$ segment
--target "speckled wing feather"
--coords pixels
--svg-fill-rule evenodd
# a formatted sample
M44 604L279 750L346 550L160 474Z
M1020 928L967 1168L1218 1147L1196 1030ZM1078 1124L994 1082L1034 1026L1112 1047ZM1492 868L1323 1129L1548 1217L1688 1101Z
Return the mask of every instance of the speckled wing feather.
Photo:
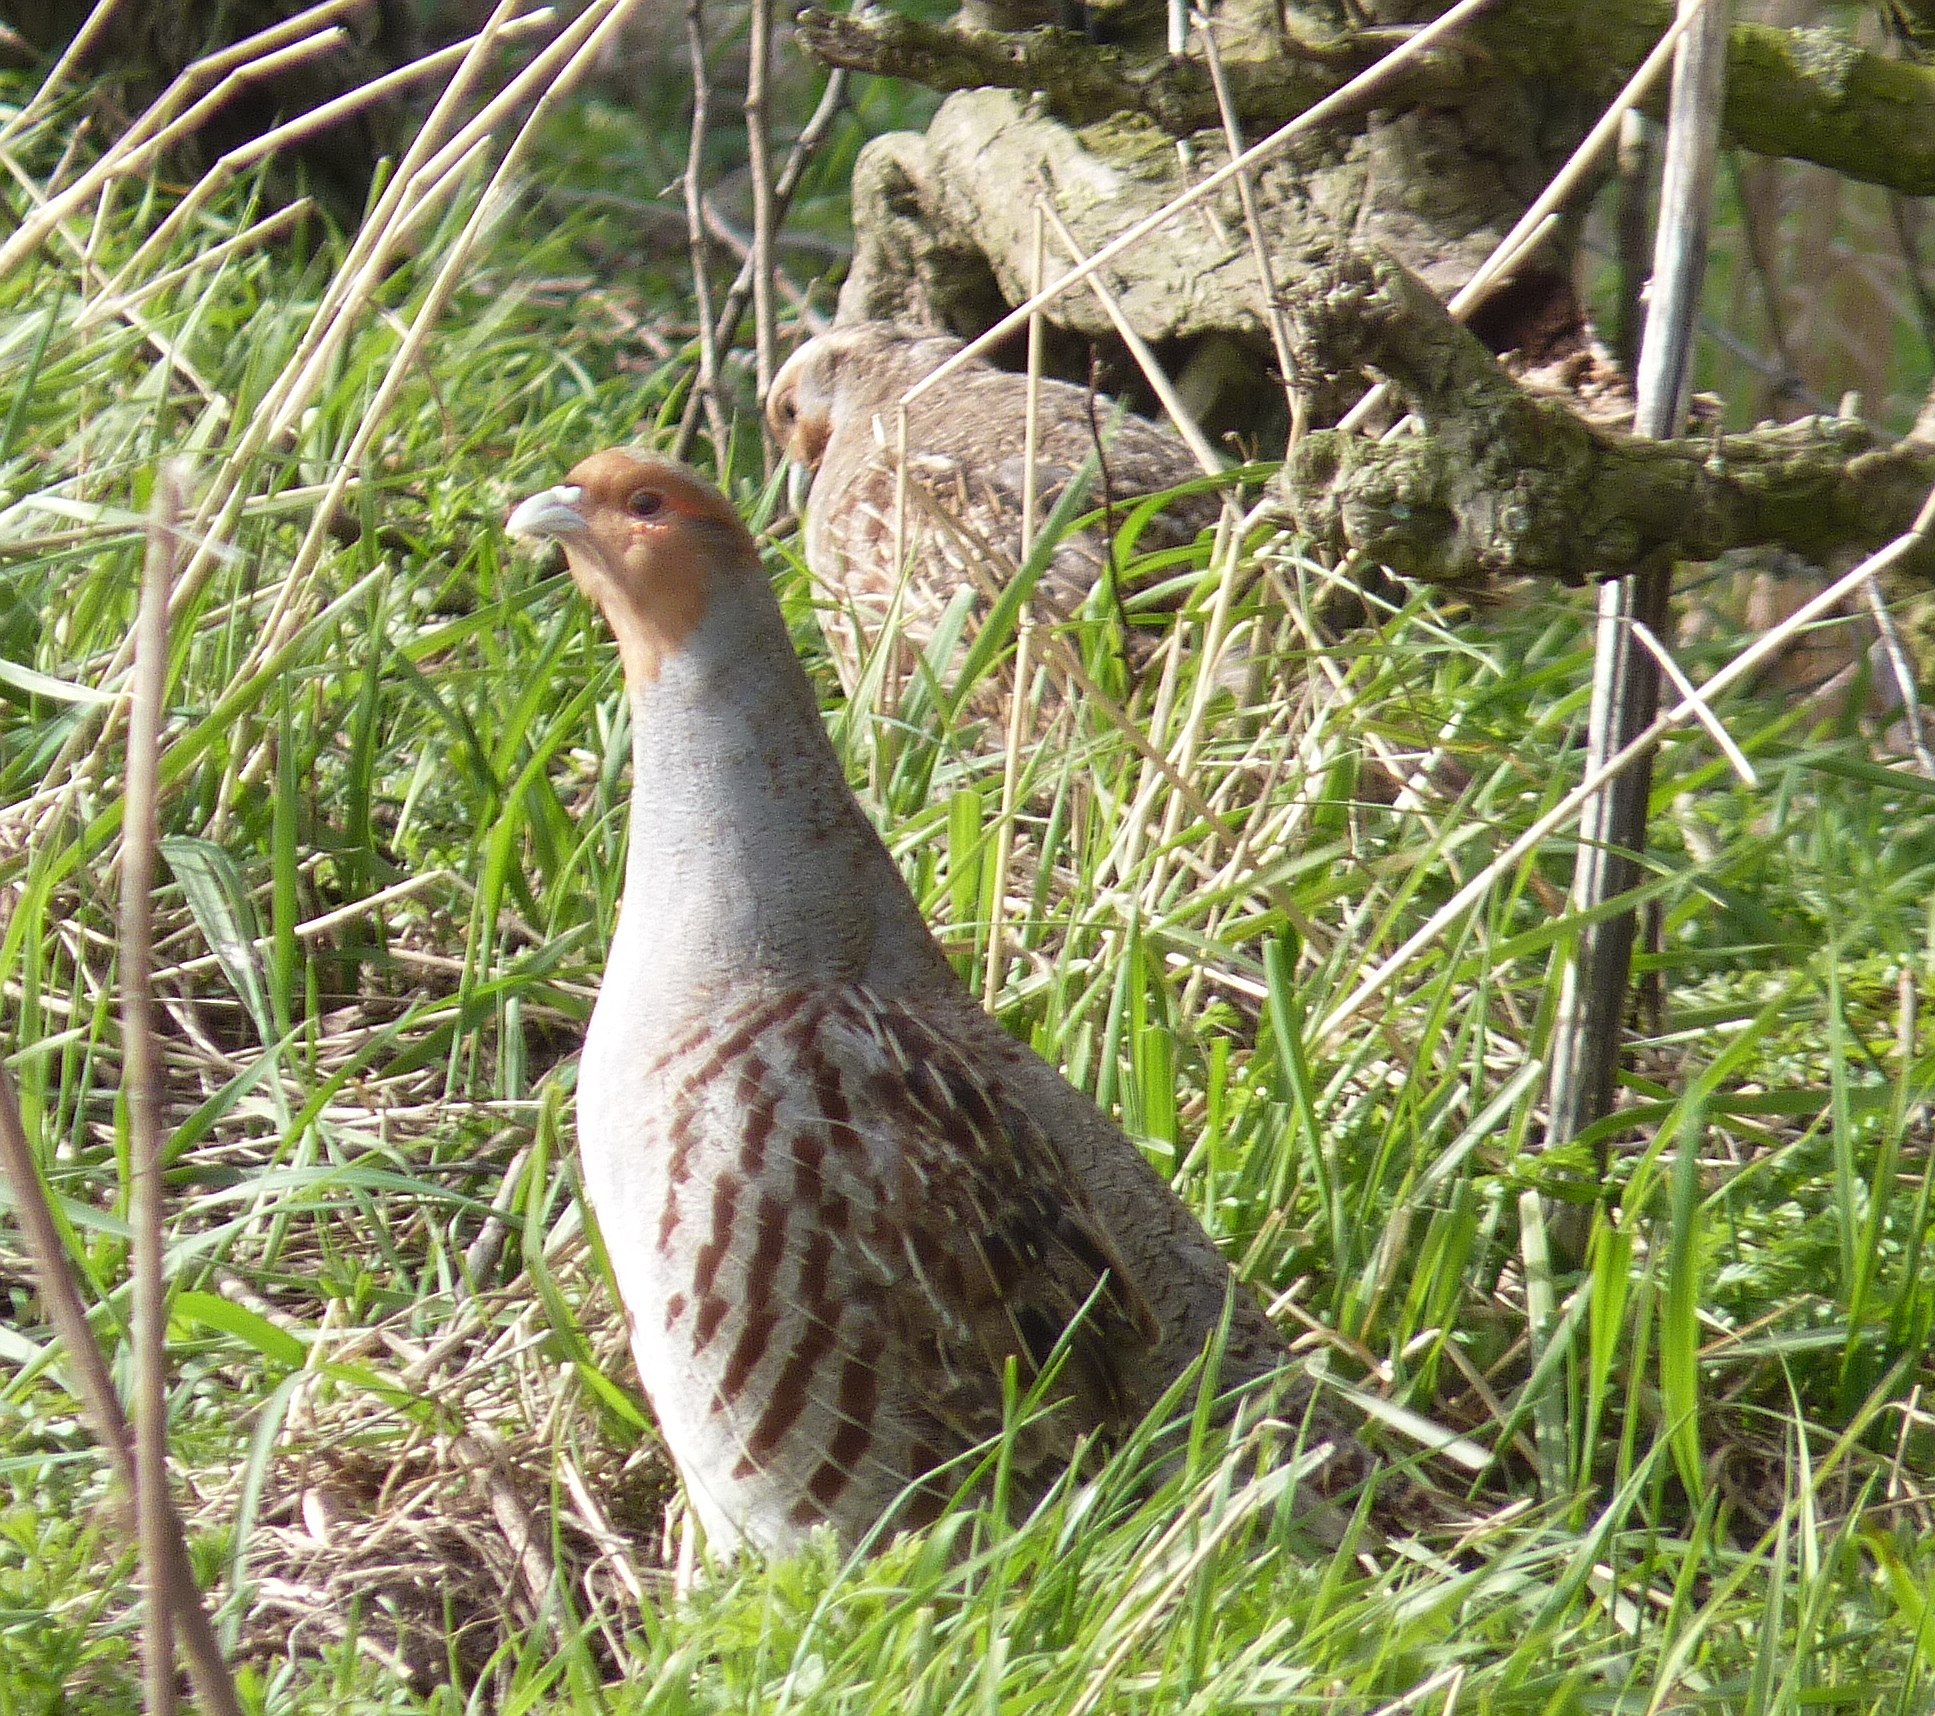
M917 1353L923 1347L949 1381L945 1411L958 1433L971 1439L992 1434L1001 1424L1003 1371L1013 1359L1024 1387L1044 1371L1066 1335L1066 1365L1050 1395L1074 1400L1079 1425L1121 1428L1131 1408L1121 1366L1141 1364L1160 1340L1160 1326L1126 1271L1086 1194L1034 1119L951 1042L911 1007L856 992L830 1014L822 1051L847 1062L857 1083L856 1128L896 1133L920 1184L908 1232L912 1276L900 1295L901 1335ZM1055 1451L1065 1462L1073 1438L1061 1436Z
M667 1173L657 1246L662 1257L694 1260L664 1304L665 1350L691 1354L687 1378L646 1377L656 1399L691 1398L699 1421L683 1434L715 1448L692 1464L730 1469L732 1482L773 1498L796 1527L828 1520L851 1532L884 1515L902 1490L1002 1429L1006 1370L1027 1390L1061 1348L1045 1395L1051 1409L1017 1438L1014 1470L1024 1494L1065 1467L1081 1436L1125 1431L1138 1412L1128 1374L1147 1368L1162 1332L1086 1195L1043 1130L996 1081L912 1007L855 988L764 995L724 1014L665 1056ZM917 1498L915 1519L945 1498L942 1485ZM644 1328L640 1364L650 1365L659 1330Z

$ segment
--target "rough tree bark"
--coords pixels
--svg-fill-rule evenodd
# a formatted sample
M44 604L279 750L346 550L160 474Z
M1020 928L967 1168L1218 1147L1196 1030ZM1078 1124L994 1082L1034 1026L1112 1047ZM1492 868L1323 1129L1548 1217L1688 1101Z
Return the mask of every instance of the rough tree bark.
M1299 330L1295 353L1314 422L1322 424L1375 373L1394 381L1425 432L1388 442L1314 434L1301 445L1284 486L1298 522L1320 542L1431 580L1521 572L1579 581L1776 542L1816 558L1879 541L1908 524L1935 471L1929 446L1893 445L1858 421L1816 418L1739 435L1642 444L1593 425L1591 401L1566 385L1595 377L1572 287L1578 227L1566 221L1462 331L1439 310L1512 227L1671 21L1672 0L1497 0L1455 44L1425 56L1385 106L1296 146L1254 174L1255 197L1279 292ZM1090 253L1230 157L1201 45L1174 59L1163 45L1163 7L975 1L945 24L874 8L801 13L799 39L825 61L952 89L926 133L890 133L863 150L854 181L856 252L838 312L975 334L1027 295L1036 202L1047 201ZM1862 51L1832 32L1739 25L1733 29L1727 121L1731 140L1917 194L1935 190L1935 69ZM1137 332L1164 354L1214 427L1281 439L1269 318L1235 189L1168 224L1106 271ZM1224 0L1211 19L1236 105L1251 138L1308 107L1388 49L1406 23L1315 0ZM1102 307L1079 291L1059 299L1050 316L1076 342L1115 343ZM1512 370L1559 381L1541 396L1516 384Z

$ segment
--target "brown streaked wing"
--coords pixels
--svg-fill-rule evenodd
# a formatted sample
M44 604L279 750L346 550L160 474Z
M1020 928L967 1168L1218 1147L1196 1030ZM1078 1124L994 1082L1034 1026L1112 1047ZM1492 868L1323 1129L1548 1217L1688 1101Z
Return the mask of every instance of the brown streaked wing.
M1048 1397L1062 1404L1039 1452L1065 1460L1078 1434L1125 1429L1133 1392L1124 1373L1146 1364L1161 1336L1158 1321L1125 1269L1097 1213L1049 1136L932 1022L905 1005L855 987L828 1004L820 1051L838 1060L854 1127L892 1142L906 1160L890 1191L892 1214L901 1233L906 1272L891 1291L888 1313L910 1358L935 1370L929 1404L939 1423L965 1446L1000 1429L1005 1367L1015 1360L1023 1388L1031 1386L1066 1333L1066 1358Z

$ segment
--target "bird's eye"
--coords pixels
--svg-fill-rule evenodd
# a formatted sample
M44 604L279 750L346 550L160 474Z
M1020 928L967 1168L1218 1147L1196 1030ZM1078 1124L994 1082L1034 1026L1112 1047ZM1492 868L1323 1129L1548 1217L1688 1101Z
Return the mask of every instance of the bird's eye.
M658 491L647 488L632 492L626 503L627 511L635 518L649 518L659 513L665 504L663 495Z

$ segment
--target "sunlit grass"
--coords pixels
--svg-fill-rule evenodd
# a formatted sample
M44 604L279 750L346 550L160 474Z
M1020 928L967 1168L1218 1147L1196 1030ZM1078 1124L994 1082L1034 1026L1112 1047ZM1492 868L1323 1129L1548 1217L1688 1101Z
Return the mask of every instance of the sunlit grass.
M1569 1244L1564 1212L1592 1203L1595 1141L1543 1155L1538 1112L1572 852L1560 836L1330 1037L1315 1031L1364 972L1576 780L1588 665L1577 600L1541 590L1474 617L1425 592L1339 636L1315 627L1325 571L1268 534L1168 573L1196 586L1136 670L1107 608L1057 639L1122 712L1070 695L1064 657L1045 650L1033 733L1012 763L950 668L840 704L795 543L770 543L769 564L854 780L964 978L1022 1035L1121 1117L1306 1349L1364 1391L1447 1422L1496 1456L1459 1502L1467 1537L1316 1548L1274 1493L1293 1473L1246 1443L1149 1492L1124 1464L1019 1522L969 1514L874 1557L726 1568L676 1602L659 1558L665 1484L579 1197L569 1126L573 1060L620 892L628 727L613 651L565 577L507 550L504 511L594 447L665 433L690 379L674 272L574 285L626 244L621 211L533 192L500 206L334 520L315 516L483 182L479 174L425 216L283 434L253 438L347 249L318 223L190 267L265 212L248 184L224 192L147 263L140 317L81 318L98 285L57 242L1 286L0 871L9 1064L103 1342L123 1360L128 1304L112 931L121 752L103 689L132 622L147 490L159 459L186 456L199 492L234 494L176 619L164 747L174 1444L201 1570L262 1709L968 1710L1810 1708L1920 1710L1935 1654L1927 1541L1931 1036L1915 1003L1931 969L1927 784L1876 772L1868 740L1743 696L1725 714L1764 777L1750 794L1694 739L1662 756L1647 895L1663 908L1669 1013L1641 1052L1602 1207ZM100 1711L136 1708L128 1554L10 1239L11 1320L0 1334L0 1688L21 1709L66 1690ZM707 456L757 526L775 513L747 407L740 440ZM94 265L112 276L173 205L159 185L99 230ZM642 174L658 157L610 110L550 140L562 158L587 129ZM17 144L29 172L52 171L59 130ZM1012 772L1014 856L999 873L996 832Z

